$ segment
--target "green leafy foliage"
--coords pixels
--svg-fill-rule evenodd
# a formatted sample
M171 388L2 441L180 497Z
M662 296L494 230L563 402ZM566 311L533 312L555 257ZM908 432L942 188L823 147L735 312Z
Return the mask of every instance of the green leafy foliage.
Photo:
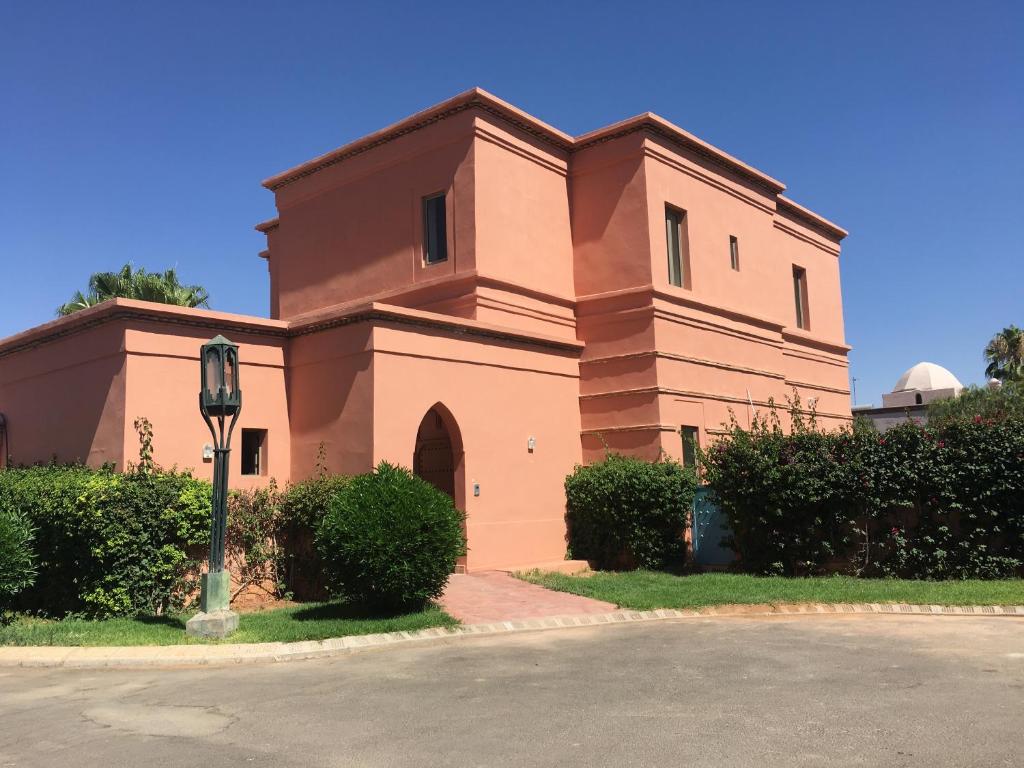
M346 487L350 480L350 476L327 474L326 468L321 468L315 476L306 480L290 484L280 500L282 519L280 532L285 561L282 565L287 588L296 597L304 599L323 599L327 594L327 587L322 560L315 542L315 532L326 515L333 498Z
M114 298L126 298L189 307L208 307L209 293L201 285L186 285L181 283L174 269L151 273L142 268L135 269L128 263L117 272L100 272L92 274L89 280L87 292L76 291L70 301L57 308L57 315L65 316Z
M20 593L15 604L21 609L48 616L81 615L91 617L129 616L141 613L161 613L180 606L193 589L199 562L192 553L209 539L211 486L184 473L169 471L133 472L120 475L108 469L53 465L0 470L0 508L17 509L36 530L33 546L38 572L35 582Z
M421 606L441 594L458 558L465 553L464 514L456 509L451 498L406 469L381 462L374 472L356 476L333 494L327 514L320 520L316 533L316 542L331 590L347 602L391 610Z
M965 388L957 397L943 399L929 403L927 411L928 423L933 429L949 422L964 419L970 420L977 416L984 420L993 420L997 421L1008 418L1024 418L1024 382L1007 381L997 388L979 387L973 386Z
M857 516L862 476L855 435L851 430L828 433L799 428L791 434L784 434L777 421L756 417L750 431L734 425L702 458L705 477L733 532L728 544L739 553L744 568L758 574L803 575L819 572L849 551L855 540L853 522Z
M0 502L0 619L1 621L12 600L19 592L33 583L36 574L35 557L31 546L34 536L34 530L20 510L8 503Z
M758 420L749 431L735 426L702 457L706 478L732 529L731 545L739 555L741 568L754 573L798 575L845 568L857 574L920 579L998 578L1020 574L1024 563L1024 418L985 418L979 415L969 418L951 416L928 428L909 421L880 434L865 426L825 433L795 425L793 432L785 435L776 421Z
M569 549L572 557L586 560L597 569L646 568L650 569L677 568L684 564L686 550L684 536L696 484L694 474L674 461L664 459L653 462L610 453L605 460L586 466L578 466L565 480Z
M955 578L998 578L1020 574L1024 561L1024 419L987 420L980 417L957 419L933 428L906 422L862 443L864 463L869 473L862 524L863 538L858 565L864 572L908 578L944 579Z

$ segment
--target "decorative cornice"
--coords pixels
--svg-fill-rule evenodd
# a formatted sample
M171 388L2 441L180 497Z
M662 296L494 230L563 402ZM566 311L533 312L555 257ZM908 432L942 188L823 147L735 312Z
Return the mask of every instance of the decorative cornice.
M287 339L363 322L385 322L416 327L439 329L456 335L494 339L535 347L571 352L578 356L584 346L582 342L491 325L471 320L376 303L366 304L298 322L279 321L238 315L231 315L131 300L115 299L0 341L0 357L37 347L116 321L138 321L247 334L268 338Z
M842 240L848 233L837 225L782 196L785 184L695 136L656 114L648 112L576 137L567 134L479 88L474 88L389 126L266 179L262 186L275 191L326 168L472 109L479 110L553 148L568 155L601 144L641 132L693 154L778 198L777 206L828 237Z
M508 104L479 88L475 88L388 127L265 180L263 186L274 191L325 168L336 164L374 148L388 143L470 109L479 109L553 147L567 152L572 149L572 138Z
M827 219L796 203L792 200L780 194L777 198L778 209L785 212L827 237L841 241L849 234L846 230Z
M786 188L784 184L686 132L652 113L646 113L614 126L600 129L577 139L573 147L573 152L578 151L639 132L644 132L662 139L669 143L699 156L716 166L733 173L772 195L778 194Z

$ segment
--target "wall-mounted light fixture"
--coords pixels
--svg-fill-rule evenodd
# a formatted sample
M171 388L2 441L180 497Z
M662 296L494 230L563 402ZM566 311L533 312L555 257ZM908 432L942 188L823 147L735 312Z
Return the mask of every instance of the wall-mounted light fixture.
M528 452L533 453L535 449L536 445L536 440L534 436L529 436L527 442Z

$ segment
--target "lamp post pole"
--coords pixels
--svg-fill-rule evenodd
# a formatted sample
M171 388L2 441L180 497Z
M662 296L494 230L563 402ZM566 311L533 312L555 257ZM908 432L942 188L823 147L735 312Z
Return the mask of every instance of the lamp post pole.
M241 392L239 386L238 347L223 336L217 336L201 348L201 385L199 400L200 411L210 431L214 446L211 537L208 571L201 576L201 610L187 622L186 628L189 635L201 637L224 637L238 628L238 616L230 610L230 574L225 568L225 541L227 518L228 475L231 437L241 409Z

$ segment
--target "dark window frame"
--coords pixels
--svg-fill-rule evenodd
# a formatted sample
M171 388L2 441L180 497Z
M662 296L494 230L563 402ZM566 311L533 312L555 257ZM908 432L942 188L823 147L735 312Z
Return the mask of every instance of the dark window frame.
M423 264L428 265L440 264L448 261L446 192L439 192L422 197L423 239Z
M735 271L740 271L738 237L734 235L730 235L730 241L729 245L730 249L730 266Z
M794 296L796 319L796 327L803 330L810 330L810 316L807 283L807 273L805 268L793 265L792 269Z
M668 281L670 285L690 289L690 273L687 220L687 211L669 204L665 204L666 250L668 266Z
M684 467L696 469L698 461L697 456L700 443L700 432L699 427L690 425L681 425L679 432L682 443L682 463Z
M265 476L268 470L267 453L268 430L259 428L242 428L240 456L241 462L241 476ZM257 440L256 446L252 444L251 440Z

